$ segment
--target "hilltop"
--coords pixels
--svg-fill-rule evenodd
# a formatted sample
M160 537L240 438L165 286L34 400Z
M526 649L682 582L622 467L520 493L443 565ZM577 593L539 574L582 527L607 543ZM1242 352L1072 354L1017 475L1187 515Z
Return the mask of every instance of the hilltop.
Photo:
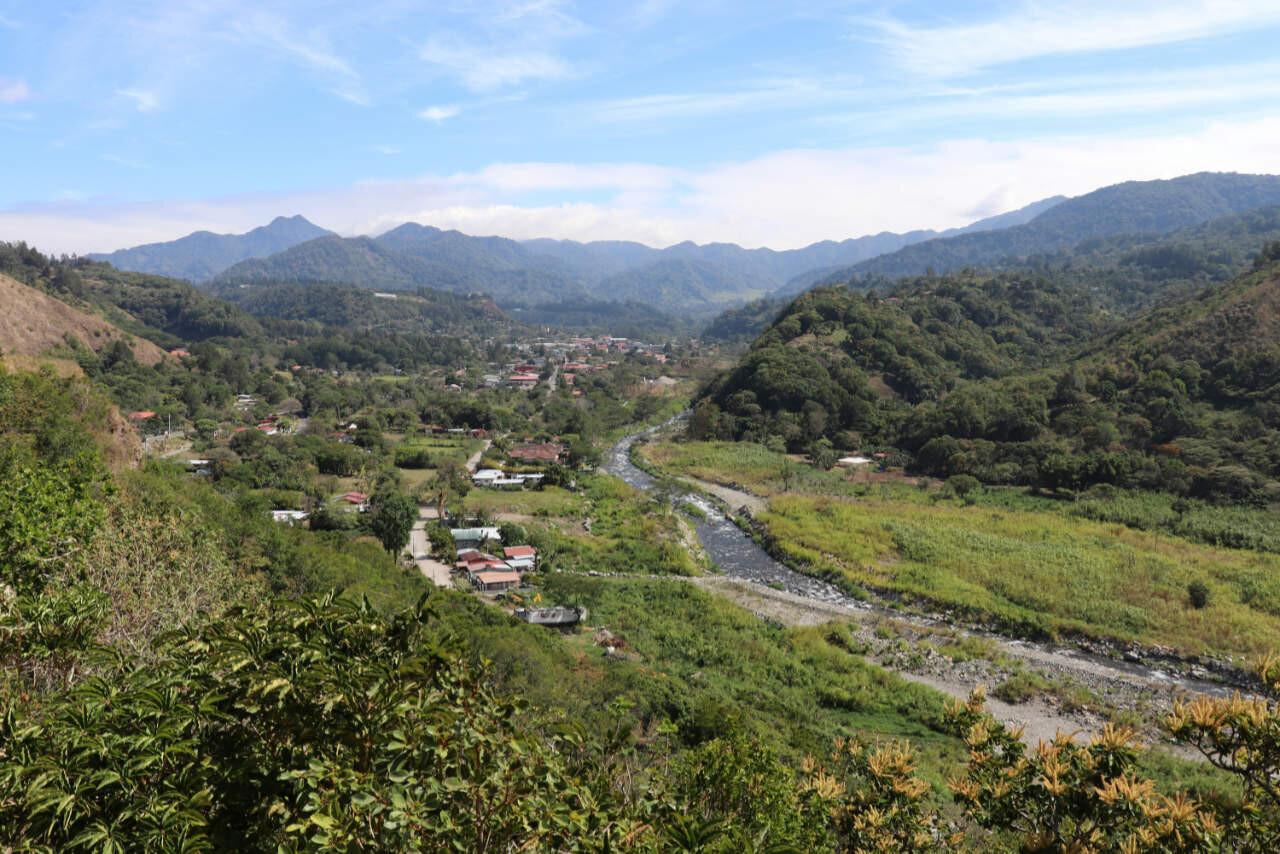
M98 316L81 311L7 275L0 274L0 350L30 356L38 356L66 345L69 337L92 351L101 353L117 342L123 342L140 363L152 365L165 359L165 352L150 341L132 336Z
M315 225L300 215L289 217L278 216L270 223L243 234L217 234L207 231L198 231L173 241L148 244L108 253L92 253L87 256L92 260L106 262L121 270L155 274L193 281L207 280L238 261L267 256L320 236L333 233Z

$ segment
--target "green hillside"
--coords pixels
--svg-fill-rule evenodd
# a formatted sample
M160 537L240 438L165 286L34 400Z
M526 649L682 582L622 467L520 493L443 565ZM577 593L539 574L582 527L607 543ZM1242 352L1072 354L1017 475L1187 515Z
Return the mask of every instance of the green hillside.
M412 292L398 291L380 296L373 290L345 284L296 282L249 284L221 284L214 287L212 293L252 315L288 321L304 321L351 329L377 329L388 331L446 332L452 334L491 332L494 326L508 323L507 319L491 301L483 298L471 298L425 288Z
M92 260L106 262L121 270L134 271L193 281L204 281L243 259L265 257L303 242L331 233L300 216L276 217L270 224L256 228L244 234L216 234L206 231L199 231L173 241L143 245L110 253L95 253L88 256Z
M1257 269L1125 324L1097 308L1088 291L1023 274L942 277L901 284L884 296L841 288L819 288L800 297L763 333L740 363L708 388L691 424L694 435L767 441L774 436L798 451L826 438L843 450L889 444L901 450L913 470L939 475L972 474L987 482L1033 484L1052 490L1079 490L1095 484L1153 489L1214 500L1257 502L1280 496L1280 434L1276 412L1280 359L1275 318L1280 300L1280 269L1265 254Z
M838 282L865 275L894 277L924 274L930 268L940 273L970 266L988 266L1038 253L1050 253L1075 246L1085 239L1120 234L1163 233L1259 207L1280 204L1280 176L1225 173L1200 173L1164 181L1128 182L1101 189L1057 204L1024 225L921 242L831 273L823 281Z
M581 292L578 285L560 274L525 267L498 265L481 266L455 256L443 261L395 251L370 238L323 237L300 245L267 258L244 261L231 267L216 277L215 282L248 283L271 281L318 281L342 283L383 290L415 290L425 287L465 294L486 293L503 304L530 304L551 301Z

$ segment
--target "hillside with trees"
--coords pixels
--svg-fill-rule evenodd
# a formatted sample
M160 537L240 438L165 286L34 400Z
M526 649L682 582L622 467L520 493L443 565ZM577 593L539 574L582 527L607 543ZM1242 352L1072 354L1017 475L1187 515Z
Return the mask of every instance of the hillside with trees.
M265 257L293 246L332 233L311 223L299 214L291 217L277 217L270 223L243 234L217 234L207 231L199 231L173 241L143 245L108 253L90 253L89 259L108 263L120 270L152 274L195 282L208 280L226 268L244 259Z
M318 282L265 282L254 284L224 284L211 287L209 293L257 317L306 322L351 329L448 333L456 335L479 334L510 322L489 299L463 296L427 288L383 294L353 285Z
M926 241L827 274L823 282L841 282L868 275L893 278L920 275L931 269L941 274L968 266L990 266L1039 253L1050 253L1075 246L1086 239L1120 234L1163 233L1256 208L1280 204L1280 176L1225 173L1200 173L1163 181L1128 182L1100 189L1055 205L1026 223L1007 228Z
M910 455L909 468L941 476L968 474L990 483L1035 484L1047 489L1081 490L1094 484L1155 489L1215 500L1263 502L1280 493L1279 439L1270 398L1278 380L1274 320L1280 273L1269 246L1258 258L1257 268L1126 324L1098 309L1085 291L1026 275L950 276L904 283L885 294L819 287L795 300L755 343L739 365L712 384L696 408L690 429L695 436L781 441L799 451L823 439L845 449L889 444Z

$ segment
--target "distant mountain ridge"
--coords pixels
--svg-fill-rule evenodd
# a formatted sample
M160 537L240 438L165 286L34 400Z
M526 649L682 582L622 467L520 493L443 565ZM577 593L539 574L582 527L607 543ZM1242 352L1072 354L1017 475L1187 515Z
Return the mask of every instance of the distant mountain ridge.
M628 241L581 242L544 239L517 241L495 236L479 237L408 222L379 236L344 238L328 233L263 257L241 259L217 274L216 282L331 282L383 289L412 290L427 287L463 294L486 293L505 309L567 304L574 301L640 303L689 319L708 319L716 313L761 297L787 298L818 283L870 276L889 279L972 266L988 267L1075 247L1085 240L1124 234L1159 234L1280 201L1280 176L1201 173L1165 181L1127 182L1069 199L1053 197L946 232L883 233L840 241L824 241L795 250L749 249L730 243L696 244L688 241L659 249ZM191 235L188 242L217 236Z
M289 217L278 216L270 223L243 234L217 234L207 231L198 231L173 241L148 244L108 253L91 253L88 257L94 260L107 262L121 270L154 274L197 282L210 279L226 268L244 259L265 257L332 232L315 225L300 215Z
M940 274L969 266L992 266L1007 259L1067 249L1087 239L1118 234L1163 233L1259 207L1280 204L1280 176L1227 173L1198 173L1167 180L1120 183L1059 203L1025 223L1007 228L925 241L830 272L817 283L836 283L871 274L891 278L925 274L929 268Z
M840 241L822 241L797 250L747 249L731 243L696 244L688 241L659 249L628 241L580 242L544 239L517 241L495 236L480 237L407 222L375 238L341 238L331 235L299 244L267 257L242 260L215 276L214 283L309 282L338 282L391 290L411 290L427 287L462 293L486 292L506 308L563 305L570 301L605 301L642 304L689 316L708 316L724 308L771 293L803 270L848 263L933 237L937 232L884 233ZM1059 196L946 233L980 229L1029 219L1061 200Z

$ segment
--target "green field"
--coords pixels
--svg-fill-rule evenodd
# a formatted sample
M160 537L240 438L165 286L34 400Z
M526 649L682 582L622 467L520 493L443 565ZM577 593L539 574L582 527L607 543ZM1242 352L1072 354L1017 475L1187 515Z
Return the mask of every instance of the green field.
M739 485L770 499L770 512L760 516L783 553L816 573L958 611L971 620L993 619L1011 631L1033 634L1083 633L1091 636L1170 646L1185 653L1253 656L1280 646L1280 519L1273 508L1221 506L1183 500L1167 494L1102 489L1073 500L1054 499L1022 488L978 489L960 500L950 488L899 476L873 482L869 472L823 471L748 442L662 442L642 448L646 457L668 473ZM1188 585L1200 581L1209 591L1208 606L1198 610L1189 602Z
M552 486L541 489L506 490L483 488L472 488L462 501L468 514L485 516L489 518L498 518L499 514L517 514L534 517L560 517L577 515L580 511L581 502L577 495L571 491Z
M1186 652L1253 656L1280 647L1280 556L1212 547L1171 536L1043 512L974 506L933 506L895 501L840 501L801 496L774 496L770 512L760 517L786 554L817 569L836 572L852 582L891 590L980 617L992 617L1011 627L1055 633L1077 631L1096 636L1167 645ZM1188 585L1198 580L1208 586L1209 604L1201 610L1189 604Z

